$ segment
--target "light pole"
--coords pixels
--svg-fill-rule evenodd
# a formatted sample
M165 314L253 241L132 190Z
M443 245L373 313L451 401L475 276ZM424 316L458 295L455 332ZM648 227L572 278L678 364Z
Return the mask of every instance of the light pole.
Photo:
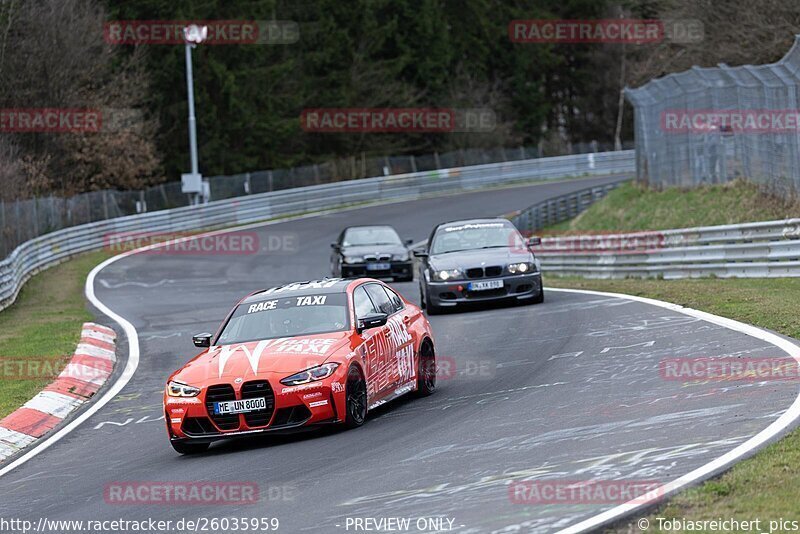
M191 172L182 176L182 192L192 194L192 204L197 204L203 191L203 180L199 170L197 145L196 122L194 100L192 57L191 50L206 39L208 35L208 26L191 25L184 28L186 73L188 102L188 120L191 167Z

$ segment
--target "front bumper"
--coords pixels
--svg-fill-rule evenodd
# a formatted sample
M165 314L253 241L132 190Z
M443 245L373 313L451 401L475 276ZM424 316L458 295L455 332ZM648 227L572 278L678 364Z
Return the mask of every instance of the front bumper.
M414 266L413 261L407 261L403 262L397 261L385 262L389 264L389 269L385 269L377 270L370 267L375 263L370 264L369 262L352 264L341 264L341 274L343 278L352 278L365 276L375 278L383 278L387 277L398 278L411 278L413 275L413 270Z
M426 279L426 301L434 306L451 307L462 304L500 300L520 300L534 299L542 293L542 281L540 272L522 275L510 275L472 280L449 281L445 282L433 282ZM481 290L473 291L469 289L469 283L474 282L489 281L499 280L503 282L503 287L498 289Z
M239 384L223 381L204 388L197 397L185 398L164 396L164 408L167 430L170 440L188 442L207 442L264 433L280 433L300 430L307 427L339 422L344 419L345 407L344 383L338 372L323 380L299 386L285 386L277 380L258 378ZM239 400L263 395L267 400L267 409L247 414L215 415L213 411L213 402L223 400ZM253 385L265 383L269 385L258 393L253 393Z

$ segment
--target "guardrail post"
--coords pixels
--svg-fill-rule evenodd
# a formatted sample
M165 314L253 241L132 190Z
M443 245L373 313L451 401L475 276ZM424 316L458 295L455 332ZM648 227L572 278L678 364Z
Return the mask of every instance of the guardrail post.
M8 254L7 238L5 230L6 230L5 207L5 201L0 201L0 231L2 231L3 257L6 257Z
M21 244L22 240L21 239L21 235L20 233L22 224L20 222L21 218L20 213L19 203L19 199L15 199L15 210L16 220L19 222L16 226L17 230L16 235L16 245Z
M32 204L33 220L34 236L39 236L38 210L37 201L37 197L34 196L31 200Z
M108 200L107 195L107 191L103 189L102 194L102 200L103 208L104 220L108 220L109 218Z

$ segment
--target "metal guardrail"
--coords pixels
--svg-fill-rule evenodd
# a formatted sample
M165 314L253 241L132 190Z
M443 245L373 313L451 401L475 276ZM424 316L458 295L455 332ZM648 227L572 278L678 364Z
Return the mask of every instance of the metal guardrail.
M612 190L619 186L623 181L615 183L592 187L573 192L551 199L546 200L534 205L507 215L510 220L523 234L528 235L543 228L574 218L596 202L602 199Z
M516 161L363 179L290 189L217 201L198 206L190 206L110 219L59 230L30 240L17 247L0 265L0 309L7 307L15 300L23 284L36 272L59 263L78 253L104 248L110 235L137 232L175 232L217 228L255 222L286 215L325 210L352 204L408 200L434 195L474 190L500 185L536 180L553 180L571 176L616 174L634 172L634 152L628 151L595 153Z
M594 278L656 277L666 279L708 277L753 277L760 278L800 276L800 219L781 220L740 224L621 234L570 236L542 238L542 245L535 249L544 269L560 275L573 275Z

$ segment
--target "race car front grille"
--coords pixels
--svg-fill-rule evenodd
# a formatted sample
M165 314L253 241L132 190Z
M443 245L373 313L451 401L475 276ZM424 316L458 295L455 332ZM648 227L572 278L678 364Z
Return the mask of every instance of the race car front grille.
M297 405L291 407L278 409L272 426L273 428L281 426L292 425L299 424L307 420L311 417L311 413L305 405Z
M214 414L214 402L237 400L232 386L228 384L209 386L206 395L206 406L207 412L211 420L222 430L231 430L239 428L240 424L239 415L235 414L222 415Z
M252 381L243 384L241 391L241 398L245 399L265 397L266 401L266 409L260 410L244 414L246 424L250 427L256 427L268 425L274 410L274 393L268 381Z

